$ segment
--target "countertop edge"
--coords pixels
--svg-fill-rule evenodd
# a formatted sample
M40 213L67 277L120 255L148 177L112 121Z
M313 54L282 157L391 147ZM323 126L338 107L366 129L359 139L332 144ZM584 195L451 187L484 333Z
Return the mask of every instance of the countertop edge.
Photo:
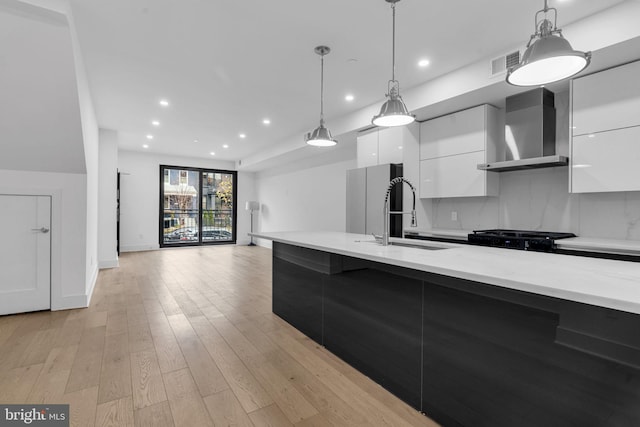
M422 264L384 256L344 249L337 246L332 246L294 239L268 233L252 233L254 237L307 248L378 262L386 264L458 278L541 295L624 311L640 315L640 299L636 302L614 297L599 295L577 290L560 289L553 286L545 286L535 283L502 278L489 275L457 270L430 264ZM544 254L548 256L566 256L568 255ZM457 245L452 246L469 247L463 244ZM508 255L512 251L507 251L503 253ZM640 284L637 292L640 293Z

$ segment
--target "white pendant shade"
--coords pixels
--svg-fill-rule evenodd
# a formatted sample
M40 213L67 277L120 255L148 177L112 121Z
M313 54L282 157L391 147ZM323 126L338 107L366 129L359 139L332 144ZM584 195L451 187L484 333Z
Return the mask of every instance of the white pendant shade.
M574 76L586 68L590 64L591 53L574 50L566 39L561 35L561 30L556 27L557 12L555 8L549 8L546 0L545 1L544 8L536 13L536 32L532 35L525 52L520 63L508 70L506 81L510 84L517 86L538 86L562 80ZM551 10L555 15L553 24L546 16ZM544 19L538 20L539 14L544 14Z
M390 99L385 102L381 108L380 114L373 118L372 123L377 126L390 127L407 125L415 121L415 116L409 114L405 104L400 97L394 99Z
M306 143L313 146L324 147L333 146L337 144L337 141L333 139L331 134L329 130L321 123L314 131L309 134L307 134Z
M534 42L526 51L520 64L508 71L507 82L517 86L537 86L565 79L577 74L588 66L590 61L590 54L573 50L568 41L561 36L548 35Z

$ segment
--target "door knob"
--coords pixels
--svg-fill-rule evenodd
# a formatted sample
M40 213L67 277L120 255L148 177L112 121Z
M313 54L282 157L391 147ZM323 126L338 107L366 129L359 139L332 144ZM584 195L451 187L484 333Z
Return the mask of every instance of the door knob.
M49 229L45 227L40 227L42 228L36 228L31 230L34 231L38 231L42 233L48 233L50 231Z

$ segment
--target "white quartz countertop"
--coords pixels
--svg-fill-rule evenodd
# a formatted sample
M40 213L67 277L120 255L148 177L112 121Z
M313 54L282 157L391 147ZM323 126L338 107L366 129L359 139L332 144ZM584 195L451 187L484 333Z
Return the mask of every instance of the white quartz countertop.
M431 250L391 245L385 247L374 241L373 236L336 232L268 232L264 233L252 233L255 237L328 252L429 272L475 281L517 290L640 314L640 263L576 256L485 247L470 245L423 241L422 246L445 248L441 250ZM408 240L413 244L416 240Z

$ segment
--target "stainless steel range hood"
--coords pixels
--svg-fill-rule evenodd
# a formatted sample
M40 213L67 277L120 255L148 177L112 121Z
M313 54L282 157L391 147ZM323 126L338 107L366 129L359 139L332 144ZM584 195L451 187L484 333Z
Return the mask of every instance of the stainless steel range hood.
M554 93L544 88L539 88L506 98L505 133L505 161L482 164L477 165L478 169L497 172L568 165L568 157L555 154L556 114L554 103Z

